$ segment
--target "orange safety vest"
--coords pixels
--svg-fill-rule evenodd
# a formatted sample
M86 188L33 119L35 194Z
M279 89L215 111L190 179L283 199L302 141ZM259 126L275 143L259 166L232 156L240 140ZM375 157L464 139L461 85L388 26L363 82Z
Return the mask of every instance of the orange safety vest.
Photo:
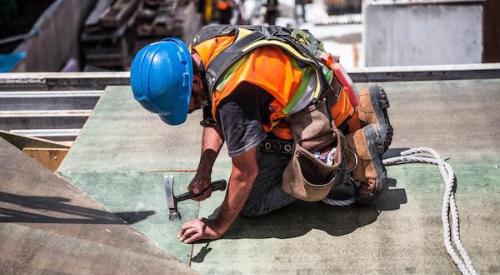
M269 106L270 112L269 123L263 126L264 130L271 133L280 138L288 140L292 139L291 131L284 119L288 114L285 109L292 101L297 101L296 92L303 87L307 75L308 70L297 65L293 58L278 46L262 46L251 51L233 65L224 76L220 79L211 92L212 96L212 115L214 119L218 105L237 88L240 83L247 82L260 87L269 93L274 99ZM191 46L191 50L200 56L203 68L207 69L209 64L220 54L235 42L237 35L233 34L225 34L202 41L198 41ZM350 101L346 91L342 88L338 95L336 103L332 106L330 111L337 127L357 113ZM334 75L332 81L337 81Z

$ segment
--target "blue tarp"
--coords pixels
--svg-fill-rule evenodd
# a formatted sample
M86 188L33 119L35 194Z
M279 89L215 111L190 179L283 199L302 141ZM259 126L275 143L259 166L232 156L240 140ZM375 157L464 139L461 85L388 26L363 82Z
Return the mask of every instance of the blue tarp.
M27 55L26 51L20 51L22 52L18 52L9 54L0 54L0 73L2 73L11 72L20 61L24 59Z

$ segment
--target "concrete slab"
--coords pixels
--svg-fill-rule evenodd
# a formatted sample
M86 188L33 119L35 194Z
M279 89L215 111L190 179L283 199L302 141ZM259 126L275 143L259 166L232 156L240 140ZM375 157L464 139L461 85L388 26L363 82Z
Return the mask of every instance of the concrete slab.
M166 272L190 274L192 271L145 236L127 225L124 220L135 223L153 214L147 211L119 212L113 213L80 190L51 172L7 142L0 138L0 244L0 256L0 274L7 274L87 274L106 273L135 274L139 271L157 274Z
M364 25L363 38L365 54L365 66L371 67L382 66L405 66L451 64L470 64L482 62L483 42L483 9L484 1L456 1L426 0L422 1L405 0L401 1L365 1L363 7L363 19Z

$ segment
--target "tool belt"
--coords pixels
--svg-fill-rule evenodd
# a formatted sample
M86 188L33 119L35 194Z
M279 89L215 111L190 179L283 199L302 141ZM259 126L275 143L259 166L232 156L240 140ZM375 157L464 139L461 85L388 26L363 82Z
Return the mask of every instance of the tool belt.
M305 201L319 201L326 197L334 186L339 185L343 182L345 171L345 151L346 145L344 136L341 131L335 128L333 121L331 120L325 99L320 101L288 117L289 123L293 133L294 139L294 148L292 158L285 170L283 174L283 182L282 187L285 192L298 199ZM314 156L314 152L331 145L336 147L333 165L328 165Z
M293 151L293 142L291 141L282 140L277 138L268 138L259 144L258 149L259 152L264 153L280 154L285 155L292 155Z

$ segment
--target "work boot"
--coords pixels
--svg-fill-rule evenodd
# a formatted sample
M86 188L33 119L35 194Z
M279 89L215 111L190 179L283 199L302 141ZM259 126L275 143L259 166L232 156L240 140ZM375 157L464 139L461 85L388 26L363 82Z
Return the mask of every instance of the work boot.
M346 151L347 163L347 168L350 172L358 191L357 198L358 203L366 205L369 204L379 195L382 190L386 176L385 168L382 162L381 155L378 150L382 144L377 144L380 140L374 126L373 125L369 125L346 136L347 152Z
M377 146L379 146L378 151L381 155L386 152L392 141L393 129L390 123L387 111L390 105L386 94L382 87L373 84L368 86L368 88L360 92L360 102L358 108L359 119L361 122L361 127L371 124L376 131L378 140Z

